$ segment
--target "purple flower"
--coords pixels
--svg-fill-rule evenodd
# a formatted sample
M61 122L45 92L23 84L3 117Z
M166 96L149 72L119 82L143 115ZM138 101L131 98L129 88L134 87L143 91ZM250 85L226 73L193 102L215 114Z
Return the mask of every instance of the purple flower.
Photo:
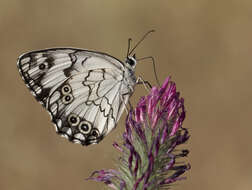
M113 145L121 154L118 165L118 171L112 170L102 170L94 172L89 179L102 182L113 189L121 190L126 189L139 190L137 189L149 190L164 189L168 187L173 183L179 180L185 179L185 177L180 177L184 172L190 169L190 165L180 161L178 164L177 159L187 156L189 152L188 150L176 150L177 146L184 143L189 139L189 135L187 129L183 128L182 124L185 117L184 101L176 90L176 85L168 77L160 88L153 87L148 96L141 98L135 110L131 110L126 119L126 126L121 145L115 142Z

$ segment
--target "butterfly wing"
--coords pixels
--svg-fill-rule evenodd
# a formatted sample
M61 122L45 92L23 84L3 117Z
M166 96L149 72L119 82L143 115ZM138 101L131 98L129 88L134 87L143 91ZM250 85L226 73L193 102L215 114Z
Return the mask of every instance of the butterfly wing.
M122 113L130 95L132 94L132 87L124 80L125 76L124 65L117 59L107 54L78 49L62 48L57 48L31 52L23 55L18 59L18 66L20 73L26 84L36 98L49 112L56 127L57 132L71 141L87 145L97 143L115 127Z

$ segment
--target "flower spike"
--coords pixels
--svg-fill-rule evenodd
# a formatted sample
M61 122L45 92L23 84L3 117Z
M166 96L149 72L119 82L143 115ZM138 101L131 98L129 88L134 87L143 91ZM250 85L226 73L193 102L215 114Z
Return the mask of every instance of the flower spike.
M185 179L185 177L180 177L183 173L190 169L190 165L183 162L177 162L177 160L188 155L189 151L185 149L181 150L176 150L177 146L186 142L189 138L188 130L182 127L185 116L184 99L179 97L180 95L176 90L176 84L168 77L160 88L153 87L148 95L141 98L134 110L130 110L126 120L126 126L121 145L115 142L113 145L121 154L118 165L118 171L112 169L96 171L87 179L103 182L112 189L123 190L152 190L165 189L169 188L171 184L179 180Z

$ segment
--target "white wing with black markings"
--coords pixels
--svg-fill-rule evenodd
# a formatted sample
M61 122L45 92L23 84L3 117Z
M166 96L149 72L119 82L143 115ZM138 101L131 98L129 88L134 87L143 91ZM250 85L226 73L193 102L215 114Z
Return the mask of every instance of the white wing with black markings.
M133 92L136 81L134 73L134 67L126 66L119 60L107 54L85 50L69 48L54 48L26 53L19 58L17 63L19 71L26 84L36 98L49 112L56 127L57 132L71 141L84 145L95 144L104 138L111 130L115 128L118 121L127 103L128 99Z

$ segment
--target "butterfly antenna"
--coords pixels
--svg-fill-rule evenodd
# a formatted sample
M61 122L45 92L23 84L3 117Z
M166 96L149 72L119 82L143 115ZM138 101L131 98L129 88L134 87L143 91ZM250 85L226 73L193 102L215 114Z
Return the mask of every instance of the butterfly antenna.
M130 37L128 40L128 44L127 57L129 56L130 46L132 39Z
M148 35L153 32L155 32L155 30L151 30L146 33L145 34L138 42L128 54L129 56L137 47L146 37Z
M151 56L147 56L149 57L145 57L137 59L136 61L139 61L147 59L151 59L153 64L154 73L156 81L159 87L161 86L157 75L156 66L154 58Z

